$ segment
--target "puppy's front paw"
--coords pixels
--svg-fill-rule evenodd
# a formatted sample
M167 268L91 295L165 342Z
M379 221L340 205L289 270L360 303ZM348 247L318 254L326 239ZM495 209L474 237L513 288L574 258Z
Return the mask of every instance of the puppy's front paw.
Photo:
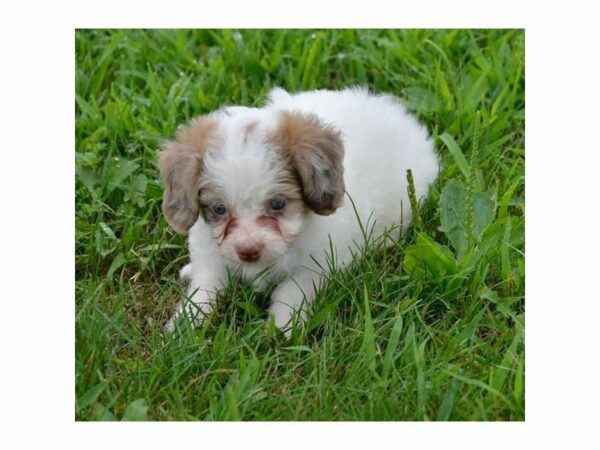
M185 301L178 304L176 311L166 323L164 328L166 332L171 333L175 330L175 323L186 316L194 326L200 326L212 311L212 303L194 303L190 301Z
M276 327L283 331L288 339L291 334L291 319L293 310L286 305L282 303L278 302L273 302L269 308L269 316L272 317Z
M181 317L176 314L173 314L168 320L165 325L164 327L164 331L169 334L174 332L175 328L175 322Z
M183 267L179 272L179 276L182 281L191 282L192 278L192 263L189 263Z
M306 319L306 315L304 309L300 309L299 313L289 304L277 301L273 301L269 309L269 315L272 316L275 324L284 334L286 338L290 339L292 332L292 327L295 317L299 317L297 323L304 323Z

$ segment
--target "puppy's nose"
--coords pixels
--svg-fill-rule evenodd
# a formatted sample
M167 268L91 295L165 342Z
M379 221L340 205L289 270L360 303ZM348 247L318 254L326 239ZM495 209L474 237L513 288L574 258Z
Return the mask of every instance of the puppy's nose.
M241 244L234 247L239 257L242 261L248 262L252 262L257 261L260 257L261 251L265 244Z

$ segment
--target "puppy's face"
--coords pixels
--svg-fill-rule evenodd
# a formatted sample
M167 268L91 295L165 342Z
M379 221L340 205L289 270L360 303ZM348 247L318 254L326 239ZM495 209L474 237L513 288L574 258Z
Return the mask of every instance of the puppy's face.
M290 112L273 112L233 108L230 112L196 118L189 126L180 130L174 141L170 142L160 156L159 165L165 188L163 203L164 214L175 230L185 234L200 216L211 228L212 234L223 256L234 263L244 265L267 265L272 263L294 245L308 214L330 215L341 205L344 191L343 172L343 145L338 132L319 120L316 116Z

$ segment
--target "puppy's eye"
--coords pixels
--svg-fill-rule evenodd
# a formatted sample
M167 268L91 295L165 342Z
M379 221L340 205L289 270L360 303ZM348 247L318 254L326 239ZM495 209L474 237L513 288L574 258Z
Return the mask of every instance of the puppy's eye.
M269 205L272 210L277 211L281 210L285 207L286 203L286 199L282 196L276 196L269 201Z
M220 203L212 206L212 209L215 214L220 215L224 215L227 211L227 209L225 205L221 203Z

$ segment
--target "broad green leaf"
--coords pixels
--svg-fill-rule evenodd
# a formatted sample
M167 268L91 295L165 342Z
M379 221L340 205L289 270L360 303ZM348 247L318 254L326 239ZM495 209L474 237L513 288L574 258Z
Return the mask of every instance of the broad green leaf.
M102 221L98 223L99 226L106 236L107 236L112 240L117 240L117 238L114 232L106 223Z
M405 104L412 110L414 110L424 114L430 113L436 110L438 102L436 94L430 90L415 86L406 88L404 91Z
M127 407L125 411L121 420L124 421L143 421L147 420L147 414L149 407L145 399L141 398L130 403Z
M448 182L442 190L440 198L440 217L441 225L440 230L445 233L456 252L458 259L462 259L467 251L468 241L466 230L466 205L467 193L465 187L458 181L453 179Z
M115 421L116 419L110 410L104 404L97 402L93 406L93 420L100 421Z
M136 170L140 166L135 162L125 159L121 159L113 173L110 176L107 188L107 194L113 191L116 187L120 186L122 182Z
M111 278L116 270L122 266L126 263L126 259L124 254L123 253L119 253L113 260L108 270L107 274L107 278Z
M146 195L146 189L148 184L148 180L144 174L139 174L135 176L129 185L129 189L125 197L126 201L131 201L135 203L138 207L143 207L146 202L145 193Z
M495 250L499 250L500 248L497 244L500 240L505 238L507 222L511 220L511 231L508 237L508 244L512 247L516 246L522 243L524 239L524 220L510 216L495 220L484 231L481 239L482 247L486 247Z
M105 380L88 389L79 399L76 400L76 410L80 411L86 407L94 401L104 390L108 384Z
M418 235L416 244L405 249L404 264L404 269L411 275L422 280L426 280L432 278L442 278L448 275L452 275L456 273L458 269L458 264L451 252L448 248L437 243L423 233Z
M494 220L495 212L495 203L492 197L492 192L482 192L473 194L473 235L476 239L480 238L483 231Z
M467 191L463 184L456 180L451 180L443 187L440 197L440 218L441 224L440 231L445 233L456 252L457 260L462 260L469 251L469 235L479 241L485 228L492 223L495 215L495 203L491 192L482 192L473 194L473 229L468 231L467 208Z
M99 183L99 178L98 174L91 170L85 167L77 166L76 169L76 177L88 190L94 196L96 187Z

